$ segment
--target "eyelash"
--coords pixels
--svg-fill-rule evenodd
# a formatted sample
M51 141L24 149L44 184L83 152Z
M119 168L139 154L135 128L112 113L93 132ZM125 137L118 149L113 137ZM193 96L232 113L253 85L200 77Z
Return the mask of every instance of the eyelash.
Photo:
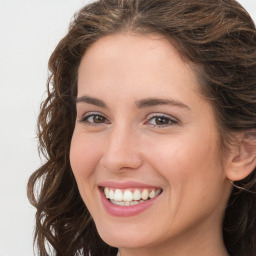
M143 124L148 124L153 127L157 127L161 128L166 127L177 125L181 124L180 123L178 119L168 116L170 115L160 114L155 113L148 116L146 122ZM107 118L103 115L99 113L89 113L83 117L78 121L87 125L93 126L97 126L103 124L110 124L110 123ZM161 119L166 123L162 124L157 124L156 121L157 118ZM101 119L103 121L101 122L95 122L94 118L96 118L96 117ZM149 123L153 120L155 120L155 124ZM89 121L90 118L93 118L93 120Z
M160 114L153 114L151 115L147 118L147 119L146 123L150 123L150 121L155 120L155 122L157 118L164 120L162 121L167 121L167 123L163 124L156 124L156 121L155 124L149 124L154 127L158 127L160 128L172 126L177 125L179 125L180 121L175 118L168 116L170 115Z
M103 115L99 113L88 113L88 114L82 117L79 121L79 122L84 123L87 125L93 126L97 126L102 124L105 123L109 124L110 123L107 118ZM93 120L91 121L89 121L89 118L96 118L96 117L100 118L104 120L105 121L101 122L98 123Z

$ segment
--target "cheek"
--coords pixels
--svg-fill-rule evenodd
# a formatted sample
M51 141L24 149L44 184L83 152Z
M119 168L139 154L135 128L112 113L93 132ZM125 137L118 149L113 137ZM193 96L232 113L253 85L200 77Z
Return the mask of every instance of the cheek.
M222 207L226 202L227 195L224 186L225 176L220 163L218 146L212 140L210 144L206 137L199 140L194 137L180 136L179 137L164 141L155 146L151 154L150 161L156 171L163 177L166 191L165 196L169 206L173 222L177 223L181 226L185 225L186 221L196 220L199 221L208 216L213 212L216 207ZM169 217L167 216L166 224Z
M85 134L80 133L75 130L72 138L70 152L70 161L73 172L76 178L76 179L81 178L81 179L85 179L93 175L95 168L97 165L101 156L101 152L102 144L92 139L90 139L90 136L85 136Z
M167 138L169 139L158 140L158 142L153 145L147 145L147 148L150 149L150 160L155 169L161 174L172 187L176 187L183 191L184 186L189 186L188 190L193 186L200 185L202 189L208 186L210 182L219 179L224 179L224 173L221 167L221 163L219 155L219 150L216 141L210 136L204 136L203 132L200 136L193 133L191 136L183 134Z
M71 167L77 183L78 189L83 200L89 211L94 211L94 206L95 196L94 194L97 187L95 184L96 171L101 155L102 147L102 143L98 142L89 138L91 137L84 134L80 133L75 130L72 138L70 152L70 159Z

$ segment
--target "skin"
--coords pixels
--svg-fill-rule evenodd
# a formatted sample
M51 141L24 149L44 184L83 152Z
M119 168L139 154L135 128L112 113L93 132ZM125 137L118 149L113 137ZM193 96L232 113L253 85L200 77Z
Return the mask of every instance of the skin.
M161 255L183 256L187 255L222 256L227 255L222 239L222 219L231 188L226 176L225 168L226 164L221 161L218 142L219 136L216 122L211 105L201 96L198 81L189 64L184 62L169 41L159 35L149 35L145 36L128 33L120 33L102 38L89 48L83 57L78 72L78 90L77 119L71 144L70 161L81 195L96 224L99 234L106 243L119 248L122 256L138 255L142 256ZM163 192L150 208L140 214L129 217L115 217L106 212L101 201L98 184L106 181L122 182L133 181L161 188ZM141 101L154 98L170 100L176 104L138 105ZM80 100L83 96L95 98L106 106L99 105L96 101ZM162 120L155 116L165 116Z

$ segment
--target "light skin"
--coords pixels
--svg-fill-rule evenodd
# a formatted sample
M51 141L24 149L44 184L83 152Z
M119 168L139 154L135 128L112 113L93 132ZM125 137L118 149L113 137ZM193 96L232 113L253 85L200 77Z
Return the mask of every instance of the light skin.
M96 224L99 234L106 243L119 248L122 256L149 256L153 255L192 256L228 256L222 240L222 224L223 216L231 188L227 175L232 174L231 168L232 156L226 161L221 161L220 150L218 142L219 136L216 121L211 104L201 96L197 78L189 64L184 62L170 42L159 35L149 35L145 36L128 33L121 33L101 38L89 48L82 59L78 73L77 119L71 144L70 160L80 193ZM103 207L98 185L105 181L122 182L138 182L161 188L162 192L158 198L148 209L137 215L128 217L118 217L110 215Z

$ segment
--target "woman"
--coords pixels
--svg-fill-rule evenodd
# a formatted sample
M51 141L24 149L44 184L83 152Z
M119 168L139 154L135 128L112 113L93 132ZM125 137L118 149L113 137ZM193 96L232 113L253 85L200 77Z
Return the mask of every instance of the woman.
M48 161L29 178L28 195L32 204L37 208L35 238L41 255L48 255L50 250L57 255L118 255L124 256L137 255L166 255L179 256L183 255L256 256L256 170L256 32L254 24L246 11L235 0L118 0L102 0L86 6L77 13L67 35L60 41L49 61L50 76L48 84L48 95L42 106L38 121L40 148Z

